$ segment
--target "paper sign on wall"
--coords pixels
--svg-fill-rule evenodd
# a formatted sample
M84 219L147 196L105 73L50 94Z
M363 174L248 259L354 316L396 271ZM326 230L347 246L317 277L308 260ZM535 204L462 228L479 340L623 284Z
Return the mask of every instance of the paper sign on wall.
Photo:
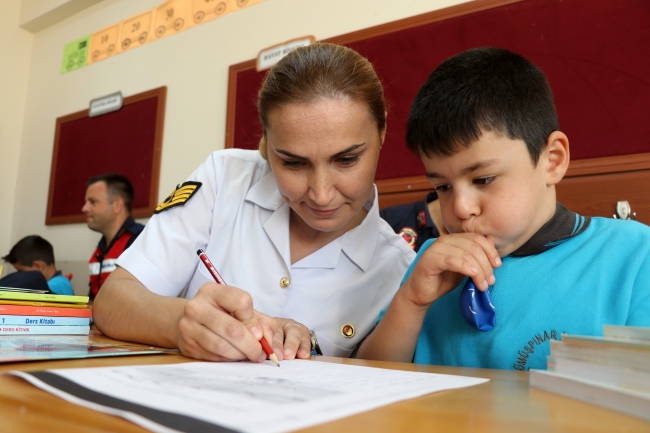
M297 48L310 45L316 41L314 36L308 36L296 39L277 45L262 50L258 55L256 65L257 72L258 71L266 70L274 65L285 56Z
M91 64L114 55L119 44L119 34L121 23L120 24L111 26L97 32L91 36L90 47L90 51L88 60L88 64Z
M187 11L188 9L186 0L170 0L155 9L154 25L156 38L162 38L182 31L192 26L191 21L188 21L187 16Z
M234 10L242 9L264 1L265 0L232 0L233 4Z
M91 35L88 35L65 45L62 65L61 70L61 74L86 66L88 57L88 51L90 43Z
M265 0L166 0L159 6L96 32L91 35L72 42L65 46L61 74L92 64L151 42L180 32L261 2Z
M200 24L224 16L234 9L230 6L228 0L193 0L192 9L192 19L195 24Z
M153 35L153 11L149 11L126 20L122 24L122 30L120 36L120 43L121 51L125 51L142 45L149 41Z

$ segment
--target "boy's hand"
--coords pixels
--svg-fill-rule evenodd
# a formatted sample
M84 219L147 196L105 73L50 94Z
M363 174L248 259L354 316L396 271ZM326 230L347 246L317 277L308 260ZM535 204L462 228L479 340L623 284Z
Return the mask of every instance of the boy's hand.
M501 260L493 243L482 235L471 233L460 233L440 236L423 254L400 291L414 305L428 309L433 302L456 287L465 275L471 277L479 290L487 290L488 286L494 284L495 280L493 269L501 266Z

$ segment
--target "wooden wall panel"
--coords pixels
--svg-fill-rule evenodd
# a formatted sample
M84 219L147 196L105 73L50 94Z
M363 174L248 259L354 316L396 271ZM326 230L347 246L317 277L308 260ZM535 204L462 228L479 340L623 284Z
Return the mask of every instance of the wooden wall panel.
M650 225L650 153L572 161L565 177L556 188L558 200L570 209L582 215L612 217L618 201L625 200L629 202L633 212L637 213L637 220ZM432 187L424 175L406 178L392 179L376 182L379 194L379 204L381 208L423 200Z

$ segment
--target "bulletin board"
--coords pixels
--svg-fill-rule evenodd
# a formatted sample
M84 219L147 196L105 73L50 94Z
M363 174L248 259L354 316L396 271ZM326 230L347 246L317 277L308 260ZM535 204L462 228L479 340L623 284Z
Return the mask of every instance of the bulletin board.
M85 217L81 210L85 200L86 182L90 177L110 172L122 174L130 180L134 188L134 195L132 215L136 218L150 217L157 204L166 96L166 86L124 98L121 110L94 117L88 117L89 109L57 118L53 151L46 218L46 225L63 224L85 222Z
M473 47L494 46L510 49L527 57L545 73L553 90L561 127L570 139L572 161L650 152L650 124L648 113L650 96L650 0L477 0L452 7L329 39L325 41L345 45L356 50L372 62L384 86L388 106L387 133L376 175L378 188L382 182L404 180L404 186L411 186L411 177L424 175L424 168L420 160L407 149L404 139L410 105L419 88L436 66L449 57ZM255 98L266 72L255 71L255 60L230 66L226 138L226 147L257 149L261 134Z

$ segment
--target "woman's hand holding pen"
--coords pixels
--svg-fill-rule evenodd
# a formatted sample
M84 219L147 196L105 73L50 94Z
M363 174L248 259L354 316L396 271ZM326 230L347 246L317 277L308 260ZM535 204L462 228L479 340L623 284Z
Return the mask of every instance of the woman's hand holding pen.
M304 359L309 358L311 350L311 342L308 328L304 325L290 319L275 318L277 325L277 330L274 335L272 346L276 354L286 360L290 360L295 358Z
M233 286L225 286L214 283L206 283L199 290L196 296L186 303L183 316L179 323L180 336L179 341L179 349L185 356L212 361L250 360L258 362L264 361L267 356L262 349L259 341L263 336L269 341L274 341L274 336L279 332L277 322L272 318L254 310L251 296L246 292Z

